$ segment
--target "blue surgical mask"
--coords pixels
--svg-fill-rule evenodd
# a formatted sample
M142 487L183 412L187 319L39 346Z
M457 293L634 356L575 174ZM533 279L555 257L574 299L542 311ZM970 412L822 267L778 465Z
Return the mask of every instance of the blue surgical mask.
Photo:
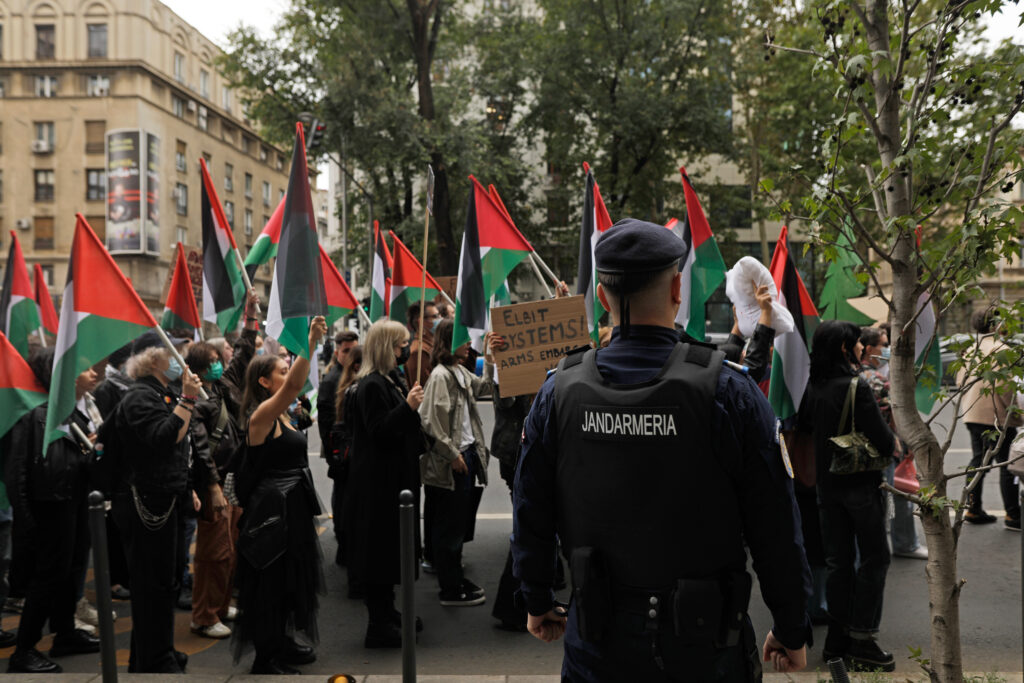
M889 346L886 346L881 349L881 357L886 360L890 359L891 354Z
M183 374L183 370L177 359L173 357L169 359L168 369L164 373L165 377L170 381L174 381L180 378Z
M216 381L222 377L223 373L223 363L219 360L215 360L210 366L204 375L204 379L211 381Z
M264 347L260 347L255 351L255 355L261 356L265 354L265 349Z

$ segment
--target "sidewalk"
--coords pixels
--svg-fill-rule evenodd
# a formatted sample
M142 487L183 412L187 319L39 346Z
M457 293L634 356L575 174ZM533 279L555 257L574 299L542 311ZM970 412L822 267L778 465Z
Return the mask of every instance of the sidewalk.
M226 676L206 675L194 675L176 676L164 675L120 674L117 680L126 682L185 681L192 683L301 683L302 678L323 683L333 683L333 677L321 675L281 676L230 675ZM560 683L559 675L512 675L508 676L438 675L420 675L417 679L418 683ZM102 683L102 677L96 674L21 675L5 674L3 680L15 683ZM770 673L764 675L764 683L828 683L830 679L827 671L819 672L805 672L789 675ZM1024 683L1021 672L964 672L965 681L976 681L980 683ZM923 682L927 679L923 675L909 676L905 674L851 674L851 682L878 683L885 680ZM356 683L402 683L402 675L356 675Z

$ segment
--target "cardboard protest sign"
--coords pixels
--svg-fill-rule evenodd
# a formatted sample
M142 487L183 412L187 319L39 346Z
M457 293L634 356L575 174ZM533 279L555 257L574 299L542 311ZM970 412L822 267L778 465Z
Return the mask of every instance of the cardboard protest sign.
M544 382L548 371L556 366L559 360L571 350L590 343L583 295L513 305L491 309L492 331L506 340L506 348L494 354L502 397L536 393Z

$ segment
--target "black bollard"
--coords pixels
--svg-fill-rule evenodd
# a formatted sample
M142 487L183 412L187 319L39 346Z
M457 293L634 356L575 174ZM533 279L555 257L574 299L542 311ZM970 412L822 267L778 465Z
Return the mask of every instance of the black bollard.
M845 664L842 658L834 658L827 662L830 672L832 681L835 683L850 683L850 681Z
M415 629L414 583L415 579L415 525L417 521L417 511L414 507L414 497L411 491L403 490L400 495L401 589L402 619L402 661L403 683L416 683Z
M114 635L113 614L105 519L105 497L100 491L94 491L89 494L89 522L92 541L94 576L96 586L102 666L102 675L103 683L115 683L118 679L116 653Z

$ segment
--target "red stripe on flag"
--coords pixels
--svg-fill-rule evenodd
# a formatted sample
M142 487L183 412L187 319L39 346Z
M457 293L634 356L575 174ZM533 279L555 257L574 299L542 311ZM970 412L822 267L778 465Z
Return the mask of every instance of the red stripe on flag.
M783 226L781 230L769 268L778 291L782 292L784 275L787 261L791 258L788 246L788 226ZM802 280L797 272L797 281L800 294L800 308L799 313L805 316L818 316L818 312ZM792 313L797 314L792 302L786 302Z
M72 250L74 257L72 278L74 285L74 308L76 312L93 314L103 317L156 328L156 321L82 215L78 213Z
M411 252L392 231L388 231L395 246L394 254L393 285L419 288L423 286L422 276L424 269L420 263ZM426 287L435 289L440 292L444 290L427 271L426 276Z
M6 388L26 390L43 394L47 393L38 380L28 365L4 334L0 331L0 388Z
M45 278L41 264L34 264L34 277L35 299L40 309L40 314L44 328L52 334L56 335L58 330L58 318Z
M359 302L325 250L322 245L318 245L320 252L328 305L353 310L359 306Z
M680 167L687 211L687 219L689 224L693 249L697 248L707 240L712 238L712 232L701 205L684 167Z
M166 305L178 318L195 328L201 328L202 324L194 294L186 261L182 243L178 242L176 248L175 265L169 290Z
M532 247L515 226L504 207L503 203L499 205L494 199L483 187L476 178L470 175L474 188L477 224L480 247L486 247L522 251L533 251Z
M13 269L10 295L17 295L32 299L33 295L33 289L28 274L21 247L16 233L12 230L10 233L12 239L13 255L12 262L8 265Z

